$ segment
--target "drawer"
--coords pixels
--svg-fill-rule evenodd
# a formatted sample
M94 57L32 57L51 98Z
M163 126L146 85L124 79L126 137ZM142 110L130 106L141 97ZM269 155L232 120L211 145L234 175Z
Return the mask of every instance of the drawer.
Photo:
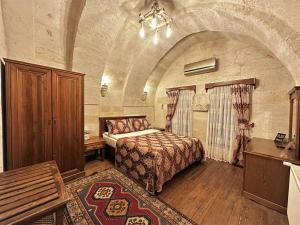
M85 146L85 151L90 151L98 149L104 148L105 144L101 142L102 143L96 143L90 144Z

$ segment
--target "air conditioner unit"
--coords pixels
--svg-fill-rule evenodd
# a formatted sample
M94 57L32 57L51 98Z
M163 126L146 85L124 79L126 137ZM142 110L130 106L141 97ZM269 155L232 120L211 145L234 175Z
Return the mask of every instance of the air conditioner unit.
M193 75L206 73L216 71L217 69L217 60L214 56L214 58L212 58L198 62L193 63L185 65L184 68L184 75L189 76Z

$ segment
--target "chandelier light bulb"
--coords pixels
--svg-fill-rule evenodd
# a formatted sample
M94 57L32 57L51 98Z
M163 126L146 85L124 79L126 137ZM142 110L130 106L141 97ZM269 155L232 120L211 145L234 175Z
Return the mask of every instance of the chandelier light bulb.
M166 29L166 37L169 38L171 37L172 31L172 30L170 25L168 25Z
M150 25L153 30L156 29L157 23L157 19L154 15L151 21L151 24Z
M145 30L143 24L142 24L140 29L139 34L142 39L145 37Z
M159 37L157 29L154 35L153 42L155 45L157 45L159 41Z
M146 36L151 33L151 37L154 45L157 45L159 42L160 35L165 38L170 38L173 32L173 22L173 18L168 15L164 8L160 7L159 4L158 0L152 0L152 5L147 12L143 13L139 13L139 20L138 20L140 27L141 28L136 31L139 33L140 38L145 39ZM157 33L161 31L163 33Z

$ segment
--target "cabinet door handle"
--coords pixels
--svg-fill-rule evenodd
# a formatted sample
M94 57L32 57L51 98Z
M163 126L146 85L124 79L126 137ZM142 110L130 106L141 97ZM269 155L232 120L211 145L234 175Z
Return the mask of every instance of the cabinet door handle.
M53 122L55 126L56 124L56 119L53 119Z
M52 120L50 118L48 121L48 125L51 125L52 124Z

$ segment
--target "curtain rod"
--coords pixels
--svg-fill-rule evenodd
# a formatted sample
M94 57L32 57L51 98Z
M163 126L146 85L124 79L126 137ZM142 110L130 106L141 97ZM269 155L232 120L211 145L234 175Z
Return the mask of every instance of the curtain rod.
M257 79L255 78L248 78L250 79L245 79L229 81L219 82L213 83L209 83L205 84L205 87L207 93L207 90L215 87L225 86L237 84L242 84L253 85L255 89L257 85Z
M180 90L191 90L195 92L196 94L196 85L192 85L188 86L184 86L171 88L167 88L166 91L169 92L167 91Z

